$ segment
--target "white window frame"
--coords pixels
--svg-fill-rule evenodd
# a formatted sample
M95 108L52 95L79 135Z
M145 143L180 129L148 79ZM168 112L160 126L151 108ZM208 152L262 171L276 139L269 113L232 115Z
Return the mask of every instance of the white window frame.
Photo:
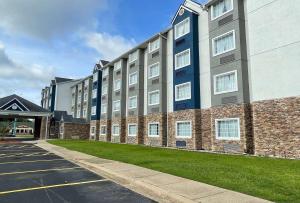
M120 134L120 125L116 124L113 124L112 127L112 135L115 136L119 136ZM114 127L115 127L118 126L119 127L119 131L118 134L114 134L114 129L113 131Z
M99 134L103 136L104 135L107 135L107 126L105 125L100 125L100 130ZM103 134L101 128L104 127L105 127L105 133Z
M120 60L114 63L114 71L120 70L122 65L122 60Z
M231 71L215 75L214 76L214 95L224 94L227 93L234 92L238 91L238 81L237 70L232 70L234 71ZM236 88L233 90L229 90L225 91L217 92L216 87L217 81L217 77L228 75L232 74L233 73L235 74Z
M93 99L97 98L97 89L93 89L92 92L92 97Z
M81 110L79 110L81 109L77 110L77 114L76 117L79 118L81 117Z
M240 118L224 118L220 119L215 119L215 135L217 140L240 140ZM230 137L232 138L224 137L219 137L218 134L218 122L221 121L229 121L231 120L237 120L238 126L238 137Z
M212 41L212 53L213 57L221 55L234 50L236 49L236 43L235 30L232 30L223 34L213 38ZM233 48L229 49L230 50L223 51L219 53L215 53L215 41L220 38L221 38L226 35L231 35L229 34L233 33Z
M84 87L88 87L89 85L89 80L85 80L84 83Z
M213 4L211 7L211 21L213 21L221 17L222 16L223 16L228 13L232 11L233 11L234 7L234 5L233 0L231 0L232 8L232 9L225 12L218 16L214 17L213 15L213 11L215 6Z
M129 63L131 63L137 60L138 58L138 50L135 51L131 53L130 52L128 59L129 57ZM136 58L132 59L132 56L135 55L136 53Z
M160 38L157 38L157 39L150 42L149 43L148 45L149 49L149 53L151 53L157 50L159 50L160 46ZM157 42L158 40L158 47L154 49L151 49L151 45L155 42Z
M77 103L80 104L81 104L82 98L81 92L79 95L78 93L77 99Z
M175 55L175 70L177 70L183 68L187 66L190 66L191 64L191 54L190 49L191 48L187 49L176 54ZM177 63L177 56L185 52L189 51L187 52L189 52L189 63L185 65L181 66L178 66Z
M138 76L138 72L136 71L134 72L129 74L128 82L129 86L132 86L137 84L138 82L138 78L139 80ZM136 74L137 78L136 82L134 83L130 83L130 76L133 75Z
M132 123L128 124L128 136L131 137L136 137L138 132L138 125L135 123ZM136 134L129 134L129 127L131 126L135 126L136 128Z
M101 106L101 114L106 114L107 113L107 103L102 103ZM105 104L106 108L102 108L103 104L104 106ZM102 110L105 109L105 111Z
M120 100L116 100L116 101L113 101L113 112L119 112L121 109L121 104ZM119 109L117 110L114 109L115 106L116 105L114 104L118 102L120 104L119 107Z
M106 77L106 75L107 77L109 73L109 69L108 68L104 68L102 71L102 78Z
M59 128L60 135L63 135L64 133L64 126L62 125L60 125L60 130Z
M95 135L96 133L96 127L94 126L92 126L90 130L91 130L91 135ZM93 130L92 129L94 129L94 133Z
M150 106L159 105L160 103L160 91L159 90L155 90L148 93L148 106ZM150 95L156 93L158 92L158 98L159 96L158 103L155 103L151 104L150 101Z
M85 108L84 107L82 113L83 111L82 116L84 118L88 117L87 116L87 109Z
M179 101L190 100L192 95L192 94L191 90L192 92L191 82L185 82L187 83L183 83L176 85L175 86L175 101ZM189 84L190 88L190 96L185 98L178 99L177 96L177 89L178 87L186 85L187 84Z
M148 77L149 75L148 79L151 79L159 76L160 74L160 66L159 62L152 64L148 66ZM158 65L158 74L153 76L150 76L150 68L154 66L155 66Z
M137 96L131 96L133 97L129 97L128 100L128 109L136 109L137 107ZM129 106L130 104L130 99L131 99L134 98L136 99L136 106L135 107L131 107Z
M121 88L121 79L116 79L114 82L114 91L119 91ZM119 86L117 90L116 88L116 82L119 81L120 83L120 88Z
M158 122L151 122L149 123L148 124L148 137L159 137L160 135L160 123ZM150 132L150 125L158 125L158 134L156 135L151 135Z
M97 72L93 74L93 82L99 81L98 80L98 72Z
M92 116L96 115L96 108L97 110L96 106L92 106L91 109L91 115L94 115Z
M180 22L178 23L174 26L174 36L175 40L176 40L188 34L189 33L190 33L191 28L190 21L190 17L188 17L184 19ZM176 31L178 26L184 23L186 22L184 21L188 21L189 27L188 31L185 33L179 36L176 36Z
M184 138L188 139L192 138L192 129L193 131L192 121L191 120L187 120L185 121L176 121L175 124L176 138ZM179 123L189 123L190 125L191 131L189 136L178 136L178 132L177 125Z
M87 102L88 100L88 93L86 91L84 94L84 102Z
M108 85L107 84L103 84L101 88L102 97L104 95L106 95L108 94ZM106 93L104 93L103 88L104 87L106 87Z

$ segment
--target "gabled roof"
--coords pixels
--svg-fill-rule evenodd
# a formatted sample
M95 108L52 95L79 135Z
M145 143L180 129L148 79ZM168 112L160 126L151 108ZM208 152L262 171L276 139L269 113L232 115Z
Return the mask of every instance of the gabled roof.
M55 77L56 84L57 83L59 83L68 81L72 81L74 79L67 78Z
M202 5L197 2L196 2L192 0L185 0L180 6L177 11L171 22L171 24L173 24L181 9L184 9L189 11L198 15L198 12L186 6L186 3L189 2L202 8Z

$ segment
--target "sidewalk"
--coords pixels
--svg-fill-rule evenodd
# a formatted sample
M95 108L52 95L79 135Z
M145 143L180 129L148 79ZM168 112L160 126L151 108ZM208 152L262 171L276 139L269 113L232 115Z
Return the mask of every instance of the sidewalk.
M79 152L68 150L64 148L50 144L45 141L38 141L37 146L56 154L102 176L106 177L134 191L151 198L156 201L161 202L183 202L220 203L218 202L227 203L259 203L268 202L268 201L240 193L224 189L198 182L175 176L144 168L137 166L116 161L108 160L99 158Z

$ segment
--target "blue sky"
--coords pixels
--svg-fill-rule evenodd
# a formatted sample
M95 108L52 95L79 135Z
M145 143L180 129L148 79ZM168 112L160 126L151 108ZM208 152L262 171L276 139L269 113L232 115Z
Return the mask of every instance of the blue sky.
M150 37L154 34L169 27L172 18L183 0L64 0L46 0L42 1L30 0L10 0L1 2L0 9L0 98L15 93L25 97L39 104L40 98L40 92L43 86L48 85L54 76L81 78L90 74L95 63L100 59L110 60ZM199 2L206 2L206 0L199 0Z

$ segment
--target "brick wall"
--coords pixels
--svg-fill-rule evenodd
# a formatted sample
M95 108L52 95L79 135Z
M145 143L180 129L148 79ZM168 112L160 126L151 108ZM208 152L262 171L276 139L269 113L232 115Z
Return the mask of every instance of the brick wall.
M90 125L89 123L85 124L71 123L65 123L61 122L60 125L63 125L64 130L64 134L63 135L64 139L89 139Z
M90 123L90 138L91 140L94 135L94 139L96 140L99 140L100 127L99 123L100 125L100 121L98 120L91 120ZM91 130L92 127L95 127L95 133L96 134L92 135Z
M144 141L145 145L154 146L166 146L167 144L167 114L155 113L157 114L150 114L146 116L145 115L144 134ZM150 123L157 123L155 122L159 123L159 137L150 137L148 136L149 132L148 125Z
M126 120L126 134L125 141L126 143L135 144L144 144L144 117L142 116L128 116ZM137 136L128 136L128 124L137 124Z
M111 140L111 120L102 119L101 121L100 119L100 124L98 125L100 125L99 129L101 129L101 126L104 125L106 126L106 135L101 135L99 132L99 141L110 142Z
M111 142L116 143L125 143L126 131L126 126L125 128L126 122L126 120L124 119L118 118L114 118L113 120L112 118L111 125L111 130L113 125L119 125L120 133L119 131L119 136L113 135L112 133L111 138Z

